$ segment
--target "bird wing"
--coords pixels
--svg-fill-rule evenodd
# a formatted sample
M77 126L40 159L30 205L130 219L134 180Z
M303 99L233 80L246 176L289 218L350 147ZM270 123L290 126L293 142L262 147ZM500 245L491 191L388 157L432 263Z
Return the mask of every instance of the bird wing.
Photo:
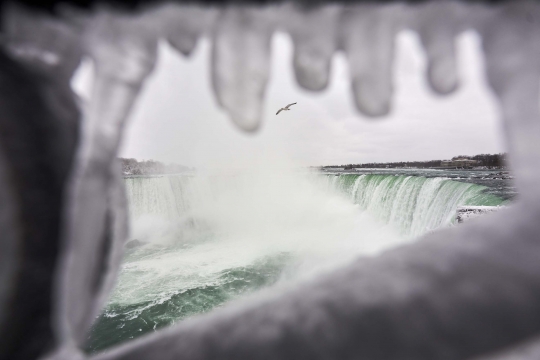
M284 108L289 109L290 106L297 104L296 102L294 103L289 104Z
M280 108L276 114L277 116L283 109L282 107L281 110Z

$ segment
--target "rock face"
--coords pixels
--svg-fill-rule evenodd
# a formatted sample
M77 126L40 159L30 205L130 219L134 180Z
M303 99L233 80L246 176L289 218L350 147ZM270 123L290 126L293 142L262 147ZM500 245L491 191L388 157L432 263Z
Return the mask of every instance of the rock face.
M456 214L456 219L458 223L462 223L470 220L483 214L492 212L500 210L504 206L462 206L457 209Z

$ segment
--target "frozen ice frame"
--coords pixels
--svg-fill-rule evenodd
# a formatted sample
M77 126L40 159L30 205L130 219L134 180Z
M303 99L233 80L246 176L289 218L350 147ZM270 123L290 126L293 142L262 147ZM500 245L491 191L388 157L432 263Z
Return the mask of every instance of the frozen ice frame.
M80 348L116 277L127 232L126 206L120 173L114 161L125 120L156 60L158 39L165 39L182 54L189 55L201 35L212 37L212 81L216 100L237 127L249 132L257 130L269 72L270 37L277 28L290 34L295 45L293 66L299 85L314 92L327 87L331 56L337 51L344 51L351 69L351 88L358 110L372 118L386 114L391 109L393 44L396 33L406 27L419 33L428 58L428 80L433 91L444 96L459 88L453 38L466 29L474 29L482 36L488 82L499 100L511 162L520 197L513 207L455 228L428 234L423 240L356 263L286 293L219 310L125 344L89 358L112 359L467 359L480 356L495 359L540 359L540 287L540 188L540 118L539 114L540 6L534 1L503 1L492 4L476 2L438 1L415 3L361 1L310 5L306 2L259 5L252 4L219 6L172 3L129 11L99 5L88 11L59 5L54 16L14 3L4 4L0 92L0 320L0 359L85 359ZM82 55L93 59L96 69L94 92L89 105L81 112L68 83Z

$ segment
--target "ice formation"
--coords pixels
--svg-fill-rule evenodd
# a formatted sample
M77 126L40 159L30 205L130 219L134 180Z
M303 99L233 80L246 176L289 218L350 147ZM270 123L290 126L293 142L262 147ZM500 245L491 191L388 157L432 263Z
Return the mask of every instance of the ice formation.
M388 3L331 4L308 7L290 3L262 6L203 7L171 4L129 12L103 7L85 11L63 6L54 17L14 4L4 5L4 50L13 60L3 60L4 83L10 66L24 74L24 68L42 74L48 87L38 88L55 129L41 129L36 121L30 124L51 144L37 142L36 149L16 147L34 138L21 131L19 143L4 141L0 153L0 222L2 229L0 260L0 329L3 339L0 349L0 359L46 358L51 359L82 359L86 357L79 349L116 276L126 229L125 200L114 161L127 117L155 63L158 40L167 40L180 54L189 55L200 36L209 36L214 44L211 70L215 99L238 127L249 132L258 129L270 67L270 39L275 30L289 31L296 47L293 63L298 84L314 92L327 87L332 54L343 50L349 62L352 94L359 111L374 118L391 111L393 42L397 31L408 28L419 32L429 60L427 77L434 92L445 95L459 88L453 39L461 31L472 28L482 35L489 83L500 102L512 164L521 197L515 206L458 228L428 234L423 241L385 253L280 294L202 316L96 356L95 359L302 359L463 359L505 351L522 359L535 359L534 351L513 353L511 348L540 335L539 189L540 149L539 83L540 7L533 1L508 1L492 5L446 1L435 1L418 4ZM55 160L44 160L44 166L69 168L69 177L58 170L63 191L48 194L59 203L50 209L61 214L59 237L33 216L45 198L24 198L38 187L30 181L15 185L10 178L31 179L12 154L19 154L25 165L42 149L62 148L65 152L51 153ZM60 125L78 121L78 115L69 110L76 100L62 96L82 55L91 58L97 70L93 95L83 114L73 166L71 158L77 137ZM38 249L40 230L57 251L40 255L49 262L42 270L53 277L52 283L14 273L35 265L40 254L26 254L24 249ZM9 126L22 126L24 113L3 115L1 136L9 141ZM30 328L21 322L34 315L49 324ZM45 290L38 298L26 289L35 283ZM51 295L52 309L36 306ZM9 99L7 88L3 86L1 99ZM3 111L12 104L3 100ZM25 300L14 306L12 299Z
M462 206L457 209L456 219L458 223L462 223L468 221L477 217L483 214L491 212L500 210L500 206Z

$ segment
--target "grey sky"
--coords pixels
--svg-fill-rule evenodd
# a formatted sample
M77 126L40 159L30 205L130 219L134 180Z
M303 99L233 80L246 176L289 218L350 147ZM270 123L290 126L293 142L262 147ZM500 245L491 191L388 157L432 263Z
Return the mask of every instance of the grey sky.
M382 119L368 119L357 113L350 94L346 63L342 54L334 58L330 87L322 93L313 93L302 90L295 82L291 64L292 44L287 34L276 34L272 44L272 74L266 97L263 125L258 133L251 135L239 131L216 104L210 85L209 66L210 45L206 39L200 42L194 54L188 59L176 53L163 43L160 47L158 67L149 80L131 117L126 138L121 150L121 156L172 162L198 167L234 167L273 162L297 165L316 165L373 162L442 159L461 154L494 153L504 151L496 104L485 84L479 37L471 31L458 38L458 52L462 87L454 94L445 98L431 94L424 76L425 60L416 35L411 32L403 32L398 36L394 78L395 88L392 115ZM298 102L290 111L275 115L276 110L291 102ZM83 73L77 83L87 83Z

